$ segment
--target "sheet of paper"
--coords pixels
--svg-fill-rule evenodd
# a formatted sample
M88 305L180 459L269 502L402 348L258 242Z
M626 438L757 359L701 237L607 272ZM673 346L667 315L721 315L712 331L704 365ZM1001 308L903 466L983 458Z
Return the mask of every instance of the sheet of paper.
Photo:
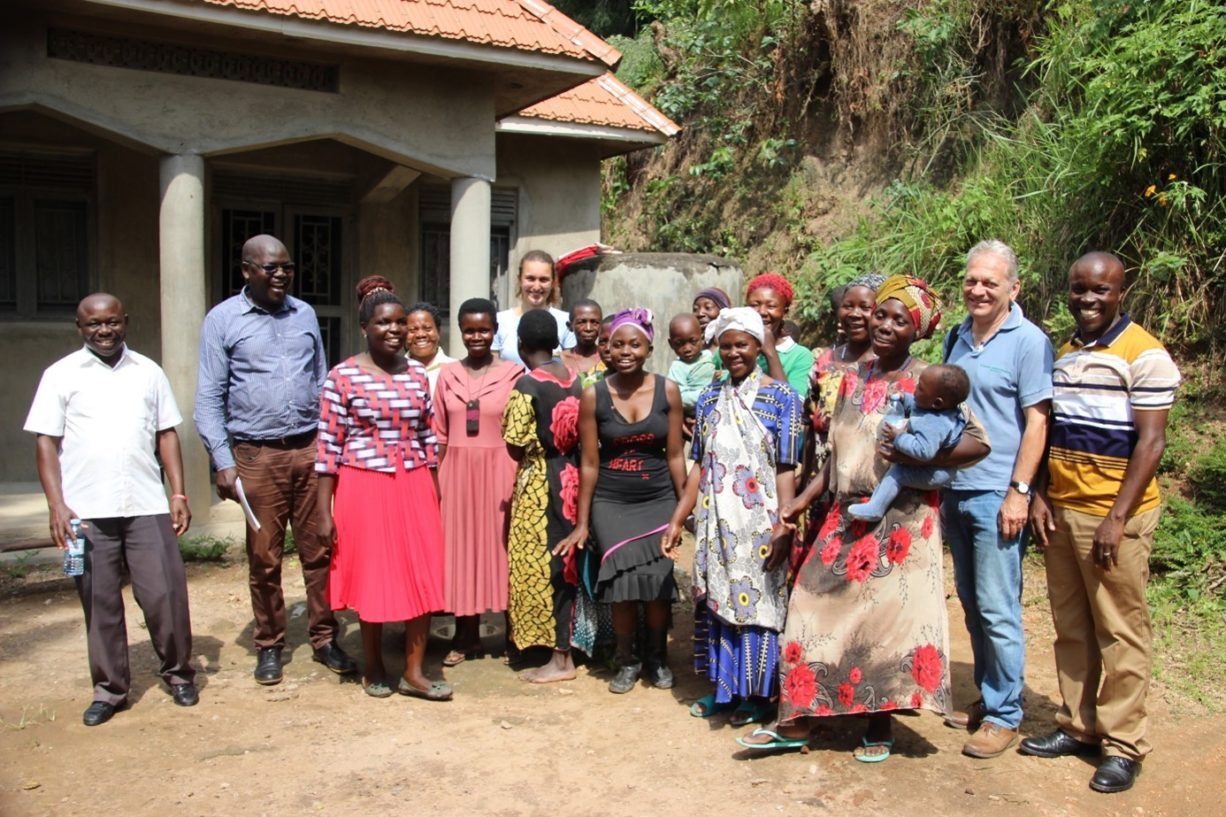
M241 478L236 478L235 485L237 495L241 506L243 510L248 523L256 532L260 531L261 525L254 513L246 497L242 483Z

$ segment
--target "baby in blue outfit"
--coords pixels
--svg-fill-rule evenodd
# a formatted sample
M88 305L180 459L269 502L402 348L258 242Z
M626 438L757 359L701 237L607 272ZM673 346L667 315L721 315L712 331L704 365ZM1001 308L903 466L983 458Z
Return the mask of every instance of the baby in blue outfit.
M934 365L922 370L913 395L901 395L907 418L905 424L893 430L893 445L895 450L923 463L929 463L940 451L958 444L966 425L965 416L960 406L968 397L970 384L966 371L954 365ZM887 471L868 502L851 506L847 511L853 518L872 521L881 519L902 488L931 489L943 487L951 483L956 469L929 465L909 465L895 464Z

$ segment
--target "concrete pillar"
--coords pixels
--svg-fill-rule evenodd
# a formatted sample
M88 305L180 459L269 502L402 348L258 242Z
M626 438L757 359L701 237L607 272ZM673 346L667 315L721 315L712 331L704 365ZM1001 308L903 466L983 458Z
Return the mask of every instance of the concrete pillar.
M476 297L488 298L490 293L490 254L491 186L490 180L470 177L453 179L451 194L450 265L450 308L448 347L449 353L456 357L465 355L455 314L463 301Z
M192 421L198 361L199 333L206 311L204 161L198 154L178 154L164 157L160 163L160 188L159 239L162 366L168 378L184 421L178 428L183 455L186 488L196 524L202 525L208 522L213 495L209 460Z

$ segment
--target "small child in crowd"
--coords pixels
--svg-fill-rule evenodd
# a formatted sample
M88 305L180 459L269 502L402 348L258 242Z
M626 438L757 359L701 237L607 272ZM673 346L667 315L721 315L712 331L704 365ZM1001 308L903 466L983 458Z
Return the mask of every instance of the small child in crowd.
M961 367L953 365L932 365L923 370L917 382L914 395L901 395L907 421L896 428L888 422L882 423L882 431L886 440L892 441L895 450L923 463L930 463L939 451L957 445L966 426L966 418L960 406L968 397L970 386L969 378ZM883 517L902 488L933 489L949 485L956 469L930 465L909 465L895 464L890 467L868 501L848 508L849 515L859 520L874 521Z
M678 384L684 413L684 422L688 438L693 425L697 400L704 389L710 386L715 371L712 352L705 347L704 336L699 320L694 314L682 313L672 318L669 325L669 344L678 359L671 364L666 377Z
M590 299L580 299L572 305L567 326L576 337L576 345L572 348L561 351L561 360L565 366L580 377L584 387L600 379L600 375L606 368L598 343L601 334L602 316L602 309L599 303Z
M602 372L611 369L611 359L609 353L609 343L611 332L612 321L614 316L610 315L602 318L597 342L598 353L602 364Z

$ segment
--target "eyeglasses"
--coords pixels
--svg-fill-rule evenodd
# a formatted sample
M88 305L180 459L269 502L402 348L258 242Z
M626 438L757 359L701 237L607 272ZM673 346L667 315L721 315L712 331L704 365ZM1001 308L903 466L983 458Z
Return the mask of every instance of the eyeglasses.
M257 264L251 261L244 260L243 263L249 266L261 269L267 274L271 275L279 269L289 274L293 274L297 266L292 262L261 264Z

